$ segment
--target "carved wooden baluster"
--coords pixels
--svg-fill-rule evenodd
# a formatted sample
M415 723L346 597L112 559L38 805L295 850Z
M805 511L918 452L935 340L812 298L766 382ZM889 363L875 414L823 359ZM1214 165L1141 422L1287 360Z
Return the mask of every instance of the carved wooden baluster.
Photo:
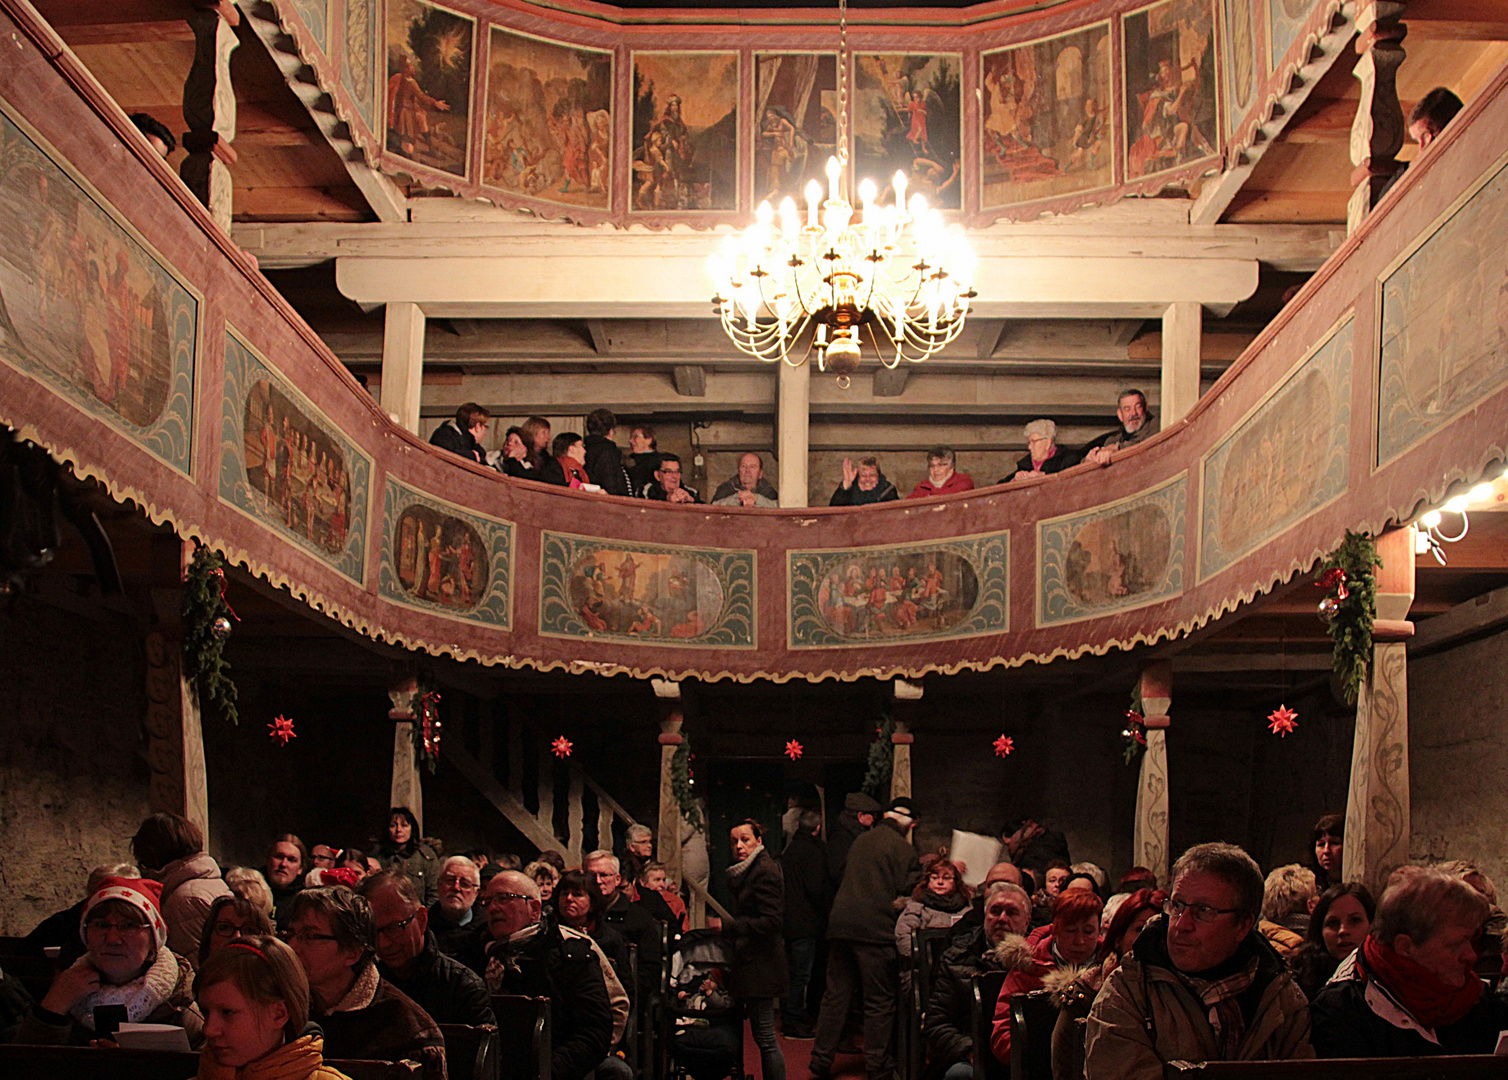
M1348 205L1347 233L1355 232L1385 190L1390 180L1404 167L1395 159L1404 142L1405 124L1395 82L1396 72L1406 55L1401 43L1408 30L1400 20L1407 5L1401 0L1369 0L1358 8L1356 48L1360 56L1353 73L1361 84L1361 95L1351 133L1350 148L1355 189Z
M236 130L236 100L230 77L230 58L239 43L234 30L241 17L231 0L195 0L187 19L196 39L195 59L184 86L183 116L189 129L182 138L188 154L180 166L180 176L228 234L232 226L232 182L228 167L236 162L236 153L232 145Z
M1137 864L1152 869L1162 887L1168 888L1170 825L1168 806L1168 775L1166 751L1166 732L1170 724L1168 713L1171 703L1171 662L1163 661L1148 665L1142 674L1140 684L1146 747L1141 759L1133 839L1133 858Z

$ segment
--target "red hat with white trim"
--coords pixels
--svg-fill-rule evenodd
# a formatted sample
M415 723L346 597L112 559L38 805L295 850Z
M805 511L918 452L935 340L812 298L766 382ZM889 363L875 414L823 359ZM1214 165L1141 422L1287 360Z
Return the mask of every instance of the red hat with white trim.
M168 929L160 910L161 882L142 878L108 877L103 879L99 887L87 900L81 920L80 931L81 939L85 936L84 924L88 921L90 913L102 902L113 900L124 902L141 912L147 924L152 928L157 948L161 950L166 944Z

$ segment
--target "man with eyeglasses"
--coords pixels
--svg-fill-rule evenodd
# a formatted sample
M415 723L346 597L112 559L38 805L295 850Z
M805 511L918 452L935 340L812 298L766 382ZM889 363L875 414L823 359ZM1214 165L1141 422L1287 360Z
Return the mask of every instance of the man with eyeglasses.
M388 870L364 880L357 891L370 904L376 927L378 969L381 975L425 1010L437 1024L478 1025L496 1023L486 985L479 976L460 962L440 952L435 935L428 930L429 912L421 904L416 888L406 874Z
M649 991L658 984L661 959L661 941L658 922L646 904L633 901L624 885L619 858L606 849L589 852L583 861L584 873L594 881L605 905L599 920L614 928L629 942L638 945L638 966L639 986Z
M481 887L481 869L468 857L458 855L449 857L442 863L437 886L437 898L428 910L429 925L435 936L441 953L455 958L475 945L476 938L484 931L485 920L477 903Z
M1164 1064L1178 1059L1191 1062L1302 1059L1314 1058L1306 998L1271 945L1256 929L1263 897L1263 878L1255 861L1238 846L1210 842L1188 849L1175 864L1173 885L1162 916L1147 924L1124 962L1106 979L1087 1020L1085 1080L1161 1080Z

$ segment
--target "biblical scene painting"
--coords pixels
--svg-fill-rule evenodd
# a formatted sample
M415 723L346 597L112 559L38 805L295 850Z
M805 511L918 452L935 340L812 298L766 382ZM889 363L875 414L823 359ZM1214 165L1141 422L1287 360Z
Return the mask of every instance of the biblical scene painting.
M1201 580L1216 574L1345 492L1348 484L1351 377L1353 366L1353 321L1348 317L1285 380L1203 459L1199 563Z
M1133 181L1217 154L1217 100L1213 21L1210 0L1168 0L1124 16L1126 104L1127 181Z
M378 46L378 18L375 0L345 0L344 15L343 56L341 66L341 80L363 120L371 131L376 131L375 108L375 85L374 67Z
M1096 189L1112 184L1115 140L1112 132L1110 28L1106 22L1044 40L986 53L982 59L981 157L982 167L981 205L987 209Z
M569 46L524 36L492 27L483 158L483 184L512 194L604 210L610 207L613 73L611 52Z
M227 331L219 495L225 501L288 538L358 584L363 581L367 508L371 461L336 429L310 401L238 336Z
M0 115L0 359L38 380L184 474L190 472L193 386L199 300L107 203L6 112Z
M755 646L754 551L711 549L635 544L544 531L541 540L541 633L547 636L596 639L656 645L734 648L750 648Z
M961 104L960 93L961 55L860 55L855 58L853 120L854 178L872 178L880 188L879 204L893 203L893 178L898 170L907 174L907 192L924 194L930 205L945 209L961 208Z
M1508 171L1506 167L1485 181L1443 223L1409 253L1383 278L1381 296L1381 344L1377 462L1385 464L1508 384L1508 263L1504 257L1504 238L1508 233Z
M475 514L415 489L389 476L384 504L383 551L378 590L384 598L417 609L506 629L511 625L510 577L514 530L512 523Z
M1221 0L1223 5L1225 90L1226 94L1226 131L1233 134L1254 103L1256 84L1256 65L1252 0Z
M846 647L952 639L1004 632L1008 627L1008 531L941 542L846 549L792 551L788 553L790 648Z
M774 206L789 195L801 208L806 206L804 190L809 181L818 180L827 199L826 162L837 153L837 98L836 55L804 53L800 54L758 54L755 59L754 176L753 180L754 204L767 200Z
M633 136L631 210L637 212L732 210L737 209L737 180L739 61L737 52L634 52L633 57Z
M1155 488L1105 506L1038 523L1038 626L1050 626L1139 608L1183 593L1186 534L1187 476L1182 475Z
M1270 51L1270 62L1269 71L1275 70L1299 36L1317 0L1265 0L1268 13L1268 35Z
M308 29L321 52L328 52L328 0L291 0L291 7Z
M469 141L469 116L476 22L468 16L417 0L388 0L387 19L386 149L407 159L459 177L466 176Z

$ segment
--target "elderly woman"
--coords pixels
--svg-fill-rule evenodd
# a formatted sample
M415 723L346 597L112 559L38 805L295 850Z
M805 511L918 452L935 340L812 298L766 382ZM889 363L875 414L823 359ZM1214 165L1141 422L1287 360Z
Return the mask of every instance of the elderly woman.
M1343 883L1329 888L1319 898L1312 913L1304 942L1288 960L1296 980L1308 999L1312 1000L1346 958L1360 946L1369 933L1375 913L1375 903L1368 889L1360 883Z
M80 932L87 950L74 964L58 973L46 995L22 1023L15 1037L19 1043L83 1045L96 1038L96 1009L122 1005L126 1022L168 1024L183 1027L195 1048L202 1042L202 1021L191 996L192 964L167 948L168 928L157 903L161 885L148 879L105 878L85 905Z
M1006 483L1032 474L1041 475L1056 473L1079 463L1079 455L1056 444L1057 427L1054 421L1045 418L1035 420L1027 424L1024 429L1028 452L1017 461L1015 469L997 482Z
M207 958L236 939L258 935L270 935L274 933L268 914L252 902L239 896L225 896L213 901L204 924L202 936L197 950L196 969L202 971Z
M1317 896L1314 874L1307 868L1294 863L1275 868L1265 879L1262 916L1257 929L1271 943L1281 956L1287 959L1302 945L1309 925L1310 910Z

